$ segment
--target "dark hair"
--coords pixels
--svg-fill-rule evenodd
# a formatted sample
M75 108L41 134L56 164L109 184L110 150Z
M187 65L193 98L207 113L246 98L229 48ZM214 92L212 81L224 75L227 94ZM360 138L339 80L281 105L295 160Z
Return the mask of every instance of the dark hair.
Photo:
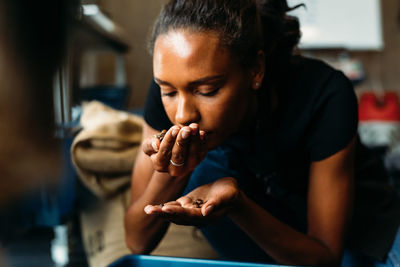
M285 14L291 10L298 7L290 8L285 0L171 0L163 8L155 24L149 46L151 54L154 48L154 44L158 36L172 30L184 28L188 28L194 31L213 31L218 33L221 38L221 43L234 55L238 57L240 63L245 67L250 66L254 63L257 53L260 49L265 52L267 59L267 69L270 76L277 76L270 73L283 68L283 67L290 59L294 48L298 43L300 36L299 24L297 18Z

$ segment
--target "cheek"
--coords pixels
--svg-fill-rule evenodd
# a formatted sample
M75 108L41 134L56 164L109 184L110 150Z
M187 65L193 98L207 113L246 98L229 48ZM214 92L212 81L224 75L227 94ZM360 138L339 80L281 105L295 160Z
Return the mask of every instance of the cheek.
M225 105L225 113L227 118L229 118L232 123L237 123L238 125L246 115L248 111L250 95L250 90L246 90L244 85L236 87L231 91L236 92L227 97Z
M231 130L236 130L239 126L240 123L245 115L247 109L245 104L244 106L245 100L246 99L233 99L232 102L228 103L224 111L224 115L222 119L225 121L226 127L230 129Z
M235 131L239 128L241 123L246 115L248 110L248 95L241 93L241 94L229 95L225 99L221 99L218 104L213 105L208 112L209 115L212 119L213 123L217 125L220 130L219 132L226 132L227 135Z
M174 124L176 124L174 120L175 120L175 116L177 108L177 106L173 101L169 100L164 100L164 98L162 98L162 103L164 107L166 113L170 121Z

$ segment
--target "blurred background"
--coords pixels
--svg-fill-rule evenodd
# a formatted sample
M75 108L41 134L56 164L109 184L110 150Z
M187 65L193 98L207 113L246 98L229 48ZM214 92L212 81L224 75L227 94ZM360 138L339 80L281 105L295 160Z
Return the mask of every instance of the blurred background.
M383 1L369 0L365 1L359 0L342 1L292 0L288 4L306 3L307 9L301 8L294 12L295 15L300 15L303 33L302 48L304 53L331 61L340 61L346 58L359 61L353 67L353 72L357 72L357 68L362 66L365 78L357 77L353 73L347 72L353 80L362 79L362 83L357 84L356 90L370 90L376 87L380 87L389 90L398 90L400 81L399 73L400 41L400 9L398 0L389 0ZM128 82L132 88L141 88L141 90L132 90L129 104L133 107L141 107L145 98L148 81L152 76L151 60L146 50L146 44L142 41L147 38L152 23L159 12L161 4L166 0L154 0L147 2L122 0L118 1L106 0L98 0L97 4L124 29L129 37L130 52L126 56L127 62L126 67ZM99 67L100 78L111 79L105 75L110 73L108 58ZM343 67L346 71L352 67L348 65Z
M152 78L152 60L145 46L153 23L166 0L136 1L132 0L73 0L44 1L0 0L0 248L0 266L105 266L129 252L124 244L123 214L129 202L129 183L130 171L140 142L141 116L148 87ZM385 162L391 183L400 190L400 107L398 97L400 90L400 0L288 0L290 5L304 3L306 7L295 10L291 14L299 17L303 34L298 53L323 60L344 72L353 82L359 101L359 133L363 142L376 151ZM205 258L218 258L196 229L172 226L166 237L153 254Z

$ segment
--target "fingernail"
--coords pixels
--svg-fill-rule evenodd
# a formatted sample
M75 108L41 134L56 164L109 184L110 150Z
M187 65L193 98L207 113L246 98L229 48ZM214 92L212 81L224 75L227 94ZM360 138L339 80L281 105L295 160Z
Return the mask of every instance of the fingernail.
M215 206L211 205L207 207L204 211L203 213L202 211L203 216L205 216L211 213L214 207Z
M144 212L147 214L150 214L151 212L151 206L147 205L149 206L147 206L144 208Z
M185 139L189 137L191 133L192 132L188 130L184 130L182 133L182 138Z
M172 131L171 135L173 136L171 137L176 137L179 131L179 129L178 128L174 128Z
M192 130L192 134L195 135L197 134L198 130L198 125L193 123L194 124L190 124L189 126Z
M206 132L202 130L201 129L199 133L200 137L200 140L202 141L206 140L205 139Z
M155 152L158 152L157 141L155 140L152 141L152 146Z

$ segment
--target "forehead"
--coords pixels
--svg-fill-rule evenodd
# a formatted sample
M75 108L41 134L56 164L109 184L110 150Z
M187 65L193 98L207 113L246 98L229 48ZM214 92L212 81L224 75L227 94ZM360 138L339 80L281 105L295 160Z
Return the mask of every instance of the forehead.
M154 73L156 77L161 78L160 76L170 73L171 71L182 72L181 75L188 74L196 76L208 75L212 73L216 73L225 72L227 68L231 67L233 62L227 49L222 46L218 34L211 32L198 32L187 30L172 30L158 37L155 43L153 57L153 63Z

